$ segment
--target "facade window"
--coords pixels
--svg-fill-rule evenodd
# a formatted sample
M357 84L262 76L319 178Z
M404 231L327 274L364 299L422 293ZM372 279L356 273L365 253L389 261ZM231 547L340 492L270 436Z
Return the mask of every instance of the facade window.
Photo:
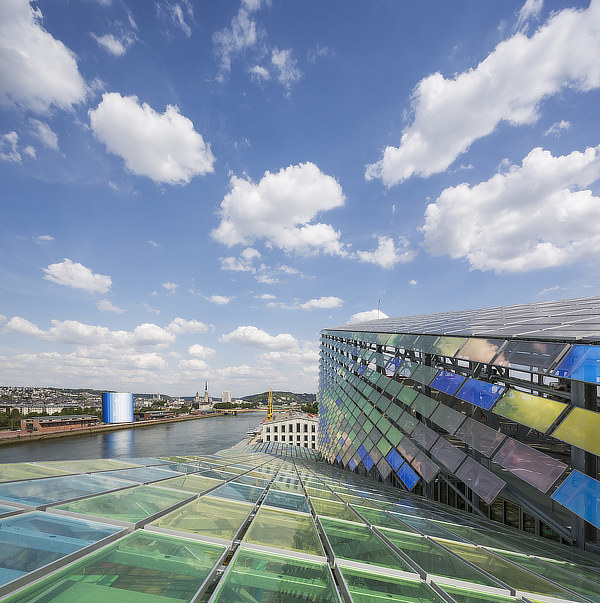
M315 446L316 448L314 441L311 446L313 450L314 448L315 450Z
M278 430L278 426L275 425L273 428L273 430L276 434Z
M296 430L298 434L301 430L301 424L298 422L296 425Z
M304 432L307 433L308 431L308 423L305 423L304 426Z
M270 426L267 426L266 428L266 432L269 433L270 433Z
M266 441L269 442L270 440L270 435L267 435L266 437Z
M314 433L315 433L316 429L315 425L313 423L311 426L311 432Z
M304 437L304 441L308 441L308 435L305 435Z
M276 434L274 437L274 441L278 441L278 437Z
M313 434L311 438L314 442L316 438L317 437Z

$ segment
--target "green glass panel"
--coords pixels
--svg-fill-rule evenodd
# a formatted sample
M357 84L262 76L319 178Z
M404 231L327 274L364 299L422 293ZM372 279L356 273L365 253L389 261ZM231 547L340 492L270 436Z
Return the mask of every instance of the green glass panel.
M439 338L437 342L433 346L429 353L448 357L453 357L460 348L465 342L466 338L448 336L444 336Z
M48 466L66 470L66 471L87 473L85 472L96 472L105 471L113 469L121 469L139 467L140 465L108 459L94 459L90 460L79 460L57 461L52 461L44 462L43 464Z
M568 405L558 401L536 396L515 390L509 388L493 409L494 413L545 433L564 410Z
M135 523L185 500L190 497L189 493L181 491L155 487L155 486L142 485L124 490L68 503L56 507L59 509L77 513L115 519Z
M411 408L425 417L429 418L439 404L439 402L423 394L419 394L415 400L412 404Z
M324 556L324 552L311 516L299 513L270 509L262 507L259 511L244 539L245 542L276 548Z
M392 426L386 435L387 439L393 444L391 445L395 445L402 439L403 435L396 427Z
M501 556L537 574L573 591L596 600L600 600L600 593L599 582L591 583L581 578L550 564L548 564L541 560L519 554L502 552Z
M447 585L441 585L441 588L449 594L459 603L516 603L521 600L510 596L494 595L494 594L478 592Z
M440 597L423 582L419 580L412 580L384 575L345 567L341 567L340 569L352 598L355 603L363 603L396 602L440 603L444 600Z
M410 406L419 393L415 390L408 386L405 386L398 395L398 399L402 401L406 405Z
M330 490L311 488L307 488L306 490L308 494L311 498L316 497L322 499L338 501L339 503L339 499L335 493Z
M284 491L299 494L303 494L303 490L301 486L297 485L282 483L273 483L270 487L271 491L272 490Z
M570 595L561 588L516 566L489 552L484 549L461 543L444 541L444 545L463 558L492 575L516 590L524 592L565 598L569 599Z
M29 463L6 463L4 464L0 464L0 482L25 479L30 479L64 475L69 473L69 471L65 470L46 467Z
M73 603L89 601L128 603L190 601L225 551L225 547L143 531L138 531L133 534L11 596L7 600L13 603L19 602L28 603L42 602Z
M386 418L382 416L378 421L377 424L378 429L383 433L386 433L389 428L391 424Z
M600 455L600 437L597 436L600 432L600 413L580 408L573 408L571 411L552 434L552 436L596 455Z
M419 420L407 412L403 412L402 416L397 420L397 423L405 432L410 433L419 422Z
M390 380L386 388L387 392L394 397L396 397L402 388L402 384L398 381L391 379Z
M191 475L185 475L180 477L171 478L160 482L161 485L167 487L177 489L186 490L184 491L199 493L224 483L223 481L201 476Z
M382 566L409 572L414 571L399 557L367 526L353 524L326 518L322 518L321 523L336 557L356 561L362 563Z
M252 504L224 500L207 496L203 496L157 520L151 524L160 527L203 535L231 541L236 534L253 508Z
M363 506L355 506L356 511L362 515L369 523L378 527L385 527L397 530L403 530L413 532L415 531L411 528L403 524L391 515L381 510Z
M382 453L381 454L385 456L389 451L391 449L391 445L389 443L385 438L381 438L377 445L378 450Z
M389 418L390 418L394 421L396 421L402 412L402 411L401 407L397 404L396 403L392 403L388 408L386 412Z
M311 502L316 513L320 516L325 516L349 521L360 522L360 518L344 503L310 497Z
M250 603L258 602L269 603L328 603L339 601L330 572L325 564L296 559L289 557L245 549L241 547L235 556L228 571L224 576L215 593L213 601L219 603L245 602Z
M273 490L269 491L263 502L264 506L265 505L306 513L310 513L310 509L304 495L297 494Z
M425 385L429 385L437 373L438 369L428 366L420 364L416 370L411 376L411 379Z
M494 582L460 559L452 555L427 538L403 532L387 529L381 529L385 536L429 574L445 577L462 581L491 586L499 586Z
M212 492L211 493L212 496L244 502L256 503L264 492L264 488L258 488L234 481L231 481L221 486Z

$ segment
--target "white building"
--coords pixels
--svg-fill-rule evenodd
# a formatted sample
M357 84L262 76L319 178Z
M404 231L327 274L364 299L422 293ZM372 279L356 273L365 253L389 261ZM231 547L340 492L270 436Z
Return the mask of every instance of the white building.
M222 391L222 402L227 402L231 403L232 402L231 391Z
M273 420L263 422L261 434L263 442L278 442L312 449L316 449L318 438L318 417L309 415L301 412L289 412L287 413L278 413Z

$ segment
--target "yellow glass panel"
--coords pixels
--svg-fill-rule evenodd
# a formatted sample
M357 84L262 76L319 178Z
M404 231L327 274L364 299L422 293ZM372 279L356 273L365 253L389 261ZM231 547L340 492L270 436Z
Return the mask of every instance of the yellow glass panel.
M564 410L568 406L565 403L536 396L515 390L509 389L496 405L493 410L494 413L512 420L542 432L546 432L557 418Z
M579 408L574 408L567 416L553 433L552 436L568 443L572 444L593 454L600 455L600 438L598 437L600 433L600 413Z
M455 355L458 350L465 342L466 338L447 336L442 336L437 342L430 351L430 353L451 357Z

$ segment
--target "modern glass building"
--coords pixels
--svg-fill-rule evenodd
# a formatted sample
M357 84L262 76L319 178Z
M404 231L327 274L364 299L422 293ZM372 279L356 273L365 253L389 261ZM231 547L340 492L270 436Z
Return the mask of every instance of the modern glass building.
M600 524L600 489L598 456L600 452L600 414L598 406L598 385L600 381L600 297L378 320L327 329L321 331L319 400L320 404L319 447L325 459L333 464L463 510L478 519L490 519L527 532L597 553Z
M171 603L178 601L205 601L228 603L433 602L483 603L599 601L600 557L490 521L315 460L319 454L309 449L278 443L267 443L245 448L235 448L215 456L84 460L0 465L0 597L11 603L71 602L75 601Z

